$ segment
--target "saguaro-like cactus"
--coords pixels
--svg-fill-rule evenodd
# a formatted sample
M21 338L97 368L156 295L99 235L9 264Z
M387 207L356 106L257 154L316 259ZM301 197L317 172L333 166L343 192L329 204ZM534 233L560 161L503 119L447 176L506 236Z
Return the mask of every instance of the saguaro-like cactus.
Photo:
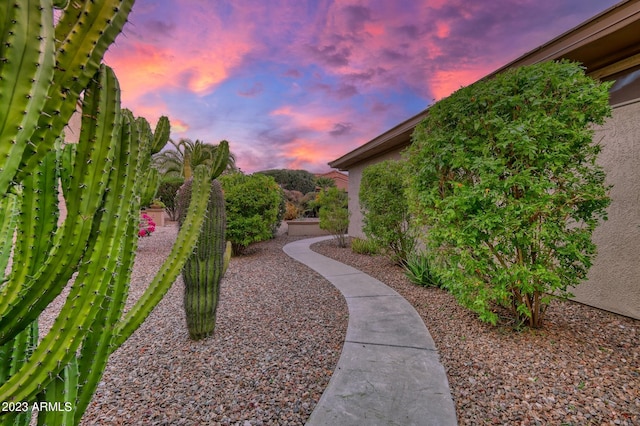
M183 268L182 275L185 287L184 294L184 304L187 326L190 337L194 340L200 340L213 334L215 327L216 315L220 294L220 284L229 262L231 255L231 246L225 239L226 218L223 191L220 183L215 179L211 184L209 201L206 216L194 251L187 260ZM178 206L188 205L191 197L192 183L191 178L181 187L178 193ZM179 222L181 227L183 217L181 216Z
M141 194L146 191L151 153L159 151L169 138L169 119L162 117L153 133L148 122L121 108L119 84L112 70L100 64L102 56L125 22L134 0L75 0L65 5L63 1L41 0L0 1L0 199L0 402L12 403L13 411L0 411L0 424L29 424L33 404L37 401L56 403L59 409L38 412L38 424L78 424L102 376L108 358L139 326L170 288L193 249L206 211L213 170L196 168L190 206L170 255L144 293L127 313L123 314L136 249ZM82 120L78 144L63 146L60 138L82 92ZM38 317L67 286L69 292L49 332L38 337ZM58 225L59 186L67 209L66 218ZM52 17L54 5L66 6L55 28ZM227 145L218 152L226 163Z

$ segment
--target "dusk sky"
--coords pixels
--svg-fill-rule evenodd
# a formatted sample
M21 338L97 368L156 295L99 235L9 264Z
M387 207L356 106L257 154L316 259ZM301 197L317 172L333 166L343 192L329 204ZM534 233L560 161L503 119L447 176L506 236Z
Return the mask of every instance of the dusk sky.
M502 0L480 1L452 0L137 0L124 31L107 53L104 61L115 70L121 84L123 105L154 124L160 115L167 115L172 123L172 139L188 138L214 144L226 138L241 170L248 173L275 168L304 169L315 173L331 170L327 164L441 99L619 2L615 0Z

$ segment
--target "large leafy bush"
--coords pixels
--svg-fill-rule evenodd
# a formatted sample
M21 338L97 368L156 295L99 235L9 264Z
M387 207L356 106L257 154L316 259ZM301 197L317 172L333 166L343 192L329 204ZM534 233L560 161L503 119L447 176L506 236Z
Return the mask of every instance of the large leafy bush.
M174 221L178 221L178 211L176 199L177 192L184 182L184 178L180 177L164 177L161 181L156 194L156 197L164 203L165 207L165 211L169 216L170 220Z
M388 160L365 167L363 172L359 194L359 198L363 214L363 231L368 238L375 242L377 246L384 250L396 263L403 264L414 250L416 243L415 233L410 225L409 209L405 194L405 190L403 162Z
M348 196L346 192L335 187L320 190L316 199L316 203L319 207L319 224L320 228L328 231L335 237L340 247L346 247L346 234L348 230L349 221L348 202Z
M272 170L260 171L258 173L273 177L278 184L284 189L298 191L305 194L315 191L316 185L316 176L305 170L274 169Z
M283 202L282 190L272 177L260 174L246 175L240 173L219 176L224 192L227 221L226 237L232 244L234 254L239 254L252 243L272 238L274 230L278 227L281 217Z
M508 71L494 78L462 89L433 106L425 119L415 130L412 145L408 150L410 184L409 193L413 212L428 229L427 243L436 273L462 304L479 313L480 319L497 323L496 303L510 308L517 321L536 327L542 324L546 308L553 297L565 298L570 296L569 287L578 285L586 276L596 252L591 236L599 221L606 218L606 208L610 202L604 182L605 174L595 161L601 147L592 142L593 124L601 124L610 113L608 102L608 83L604 84L586 76L579 65L564 61L559 63L550 62Z

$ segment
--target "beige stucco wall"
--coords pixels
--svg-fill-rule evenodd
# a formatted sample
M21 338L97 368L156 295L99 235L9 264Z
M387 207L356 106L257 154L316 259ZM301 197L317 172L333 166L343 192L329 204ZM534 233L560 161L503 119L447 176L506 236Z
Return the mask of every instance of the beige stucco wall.
M612 202L608 210L608 220L597 228L593 238L598 247L598 255L589 273L588 280L573 290L577 301L620 314L640 319L640 99L633 103L614 108L612 117L601 128L597 129L594 141L601 141L602 149L599 159L607 174L607 183L614 185L610 193Z
M369 165L386 160L397 160L401 158L400 151L394 151L358 164L349 169L349 184L348 188L350 218L348 231L349 236L361 238L365 237L362 231L363 223L363 216L361 212L359 201L359 193L363 169Z

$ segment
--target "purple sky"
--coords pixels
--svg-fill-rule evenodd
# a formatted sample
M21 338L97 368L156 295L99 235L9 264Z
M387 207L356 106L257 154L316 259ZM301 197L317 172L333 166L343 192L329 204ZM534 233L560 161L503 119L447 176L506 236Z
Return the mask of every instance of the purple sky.
M276 168L306 169L312 172L329 171L328 163L413 115L462 86L467 85L618 2L614 0L495 0L474 2L463 0L244 0L137 0L127 25L105 57L105 62L114 68L121 83L123 105L154 124L160 115L170 116L173 139L188 138L214 144L226 138L244 173Z

